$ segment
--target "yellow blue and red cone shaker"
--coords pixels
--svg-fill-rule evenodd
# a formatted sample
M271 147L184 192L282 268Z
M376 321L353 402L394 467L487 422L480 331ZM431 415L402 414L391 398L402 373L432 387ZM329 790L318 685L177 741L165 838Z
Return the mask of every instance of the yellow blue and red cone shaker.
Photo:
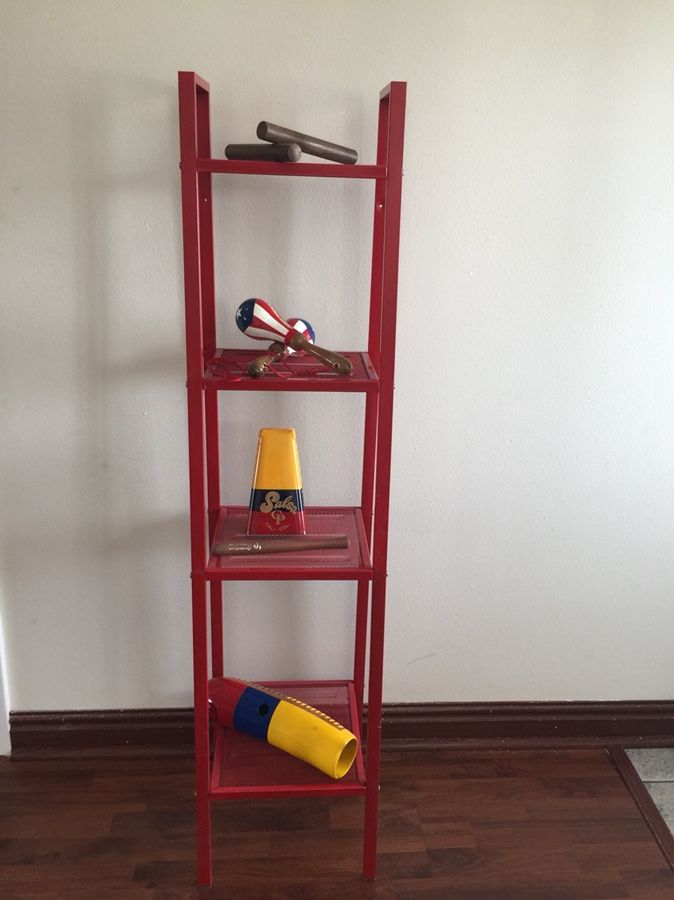
M295 429L263 428L259 433L256 461L251 492L248 533L252 535L270 535L306 534L303 493Z
M334 779L340 779L348 773L355 759L358 748L358 740L352 732L320 711L300 701L264 687L232 678L214 678L209 681L209 701L212 712L220 725L252 735L308 763Z

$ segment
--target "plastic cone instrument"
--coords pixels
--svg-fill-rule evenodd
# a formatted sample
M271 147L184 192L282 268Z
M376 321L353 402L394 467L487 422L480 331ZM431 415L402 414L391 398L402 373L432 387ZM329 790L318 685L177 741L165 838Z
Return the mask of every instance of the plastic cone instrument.
M305 535L306 529L302 484L295 429L262 428L259 433L256 463L253 478L248 526L248 535Z
M348 773L355 759L358 748L358 740L352 732L322 712L300 701L262 686L231 678L214 678L209 681L209 701L212 713L220 725L254 736L300 759L334 779L340 779Z

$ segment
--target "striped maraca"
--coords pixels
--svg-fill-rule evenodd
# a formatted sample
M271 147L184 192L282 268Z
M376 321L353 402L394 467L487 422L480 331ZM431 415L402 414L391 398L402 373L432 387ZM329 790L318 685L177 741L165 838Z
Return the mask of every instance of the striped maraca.
M340 374L345 375L352 371L352 362L343 356L312 344L308 338L293 328L291 324L282 318L268 302L259 298L251 298L244 301L236 311L236 324L242 332L253 339L281 341L290 349L309 353Z
M315 332L311 324L306 319L302 319L295 317L287 319L288 324L291 325L293 330L297 332L307 339L313 345L315 341ZM286 344L287 353L291 355L297 352L302 353L307 352L303 350L295 350L288 344Z

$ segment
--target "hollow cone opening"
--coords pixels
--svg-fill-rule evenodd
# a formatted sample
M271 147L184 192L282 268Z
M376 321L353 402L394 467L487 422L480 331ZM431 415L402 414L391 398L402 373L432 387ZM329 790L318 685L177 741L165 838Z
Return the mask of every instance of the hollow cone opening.
M357 739L353 736L344 746L336 763L334 777L339 779L345 776L351 768L356 756L358 745Z

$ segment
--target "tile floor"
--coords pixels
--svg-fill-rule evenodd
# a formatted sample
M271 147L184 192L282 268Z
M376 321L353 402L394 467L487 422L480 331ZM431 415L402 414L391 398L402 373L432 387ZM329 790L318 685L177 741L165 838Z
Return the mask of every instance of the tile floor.
M674 835L674 748L662 748L654 749L640 748L626 750L629 757L670 829Z

